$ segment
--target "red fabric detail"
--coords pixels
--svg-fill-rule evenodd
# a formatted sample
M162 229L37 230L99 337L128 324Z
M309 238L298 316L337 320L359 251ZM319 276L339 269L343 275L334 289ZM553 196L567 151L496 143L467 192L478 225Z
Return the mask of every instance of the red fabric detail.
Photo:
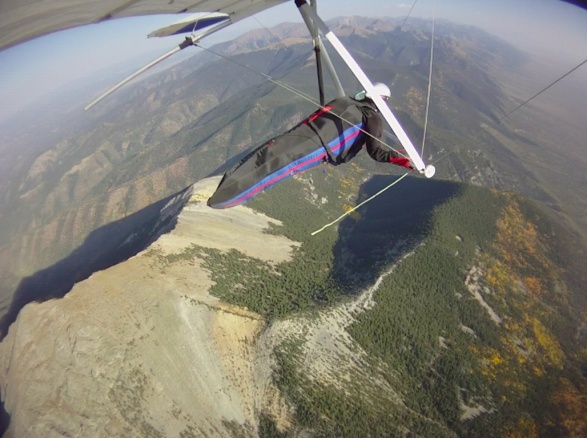
M291 168L288 172L274 172L279 174L269 181L258 187L253 191L244 196L241 194L238 199L221 208L228 208L239 204L246 201L260 191L278 182L282 179L285 178L291 174L295 174L299 168L303 167L320 160L328 158L326 152L324 152L306 161L304 161ZM337 151L342 145L351 139L359 135L360 131L356 131L345 138L332 148L333 151Z
M317 118L323 114L330 111L330 110L334 107L330 105L320 109L313 114L304 121L305 124L307 124L314 121Z
M390 161L393 164L400 166L405 167L411 170L413 170L414 169L411 162L408 158L400 157L396 157L398 158L391 158Z

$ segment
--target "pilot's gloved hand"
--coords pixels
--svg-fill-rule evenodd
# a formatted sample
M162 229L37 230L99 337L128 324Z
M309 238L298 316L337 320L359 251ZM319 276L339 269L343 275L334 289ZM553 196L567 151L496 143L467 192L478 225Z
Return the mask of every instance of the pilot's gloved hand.
M408 158L402 157L399 157L395 158L391 158L390 161L391 163L399 166L404 167L410 170L414 170L415 169L410 159Z

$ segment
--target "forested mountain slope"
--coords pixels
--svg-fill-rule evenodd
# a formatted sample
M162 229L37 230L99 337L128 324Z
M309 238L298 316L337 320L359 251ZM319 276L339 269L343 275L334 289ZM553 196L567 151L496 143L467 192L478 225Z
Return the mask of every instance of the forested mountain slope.
M312 205L297 205L300 216L277 212L276 202L254 205L285 222L281 232L302 242L298 260L274 271L257 271L251 282L247 274L257 262L229 255L207 254L210 266L227 266L227 260L232 260L230 275L215 268L216 285L210 291L273 318L274 313L305 310L299 315L276 324L276 331L297 329L277 349L279 387L296 407L296 421L324 436L372 436L401 435L406 431L425 436L580 436L587 431L586 352L584 278L575 259L579 247L572 234L550 221L535 204L513 194L460 185L410 179L340 224L339 233L325 231L318 243L304 232L317 214ZM362 186L361 200L389 183L389 177L380 176ZM316 313L324 304L354 295L362 290L359 300ZM334 258L321 259L329 274L315 268L316 259L333 241ZM339 348L345 352L325 370L315 364ZM333 334L333 319L345 328L342 334ZM307 284L298 290L290 284ZM381 282L369 289L379 275ZM338 176L326 175L326 183ZM308 190L308 181L299 183Z
M516 123L498 122L505 112L519 103L522 92L512 94L507 79L526 75L529 61L520 51L477 29L446 23L438 25L435 74L425 158L436 165L439 175L430 181L413 174L339 223L312 237L311 233L398 178L400 169L374 162L363 153L346 166L327 166L288 180L241 207L220 212L206 208L205 201L218 181L203 178L221 173L251 147L289 128L315 109L315 105L254 73L237 68L234 60L315 96L315 71L308 38L296 24L255 32L217 48L233 60L219 59L208 53L124 89L82 121L74 106L35 117L27 128L3 131L0 221L1 302L0 389L11 427L25 435L250 436L582 436L586 434L586 348L584 216L584 166L564 146L551 140L566 125L554 123L546 105L520 115ZM398 28L398 20L353 18L334 19L333 26L373 79L389 82L394 92L390 104L417 145L422 137L429 59L429 21ZM343 69L341 78L351 93L358 86ZM576 131L568 131L565 138L576 141Z
M269 30L257 30L234 41L212 48L228 60L207 52L125 88L89 112L83 112L84 91L76 94L76 100L62 105L58 99L37 106L2 131L2 163L0 207L0 257L3 289L0 306L5 310L20 280L70 254L93 229L128 216L222 168L250 148L292 126L317 107L313 104L266 80L261 72L311 95L317 95L314 63L307 31L302 24L285 24ZM431 113L425 153L427 162L437 162L438 178L473 182L483 186L517 191L549 205L571 226L581 227L583 206L581 162L564 158L567 151L561 143L539 144L554 135L558 125L543 109L523 116L523 130L515 124L495 123L507 109L517 105L519 96L510 96L508 79L515 75L531 80L526 70L527 58L522 52L480 30L448 23L438 23ZM400 29L396 19L350 17L333 20L331 24L373 79L391 84L394 98L390 102L415 144L421 144L430 51L430 22L415 20ZM354 93L358 85L337 57L333 57L348 93ZM551 168L554 156L564 171ZM571 139L575 131L565 131L566 138ZM251 72L241 65L255 66Z
M309 234L355 202L378 191L398 177L383 173L362 183L368 173L358 162L350 176L340 169L318 171L283 183L244 207L212 211L204 204L218 180L204 180L180 196L188 200L174 227L138 255L80 281L65 298L26 305L0 345L0 386L14 436L56 436L67 433L89 436L137 435L146 436L192 435L217 436L390 436L412 434L427 436L581 436L586 430L585 332L576 270L570 270L574 247L571 235L547 219L535 205L516 195L455 183L408 178L338 224L313 237ZM284 197L298 200L293 205L280 202Z

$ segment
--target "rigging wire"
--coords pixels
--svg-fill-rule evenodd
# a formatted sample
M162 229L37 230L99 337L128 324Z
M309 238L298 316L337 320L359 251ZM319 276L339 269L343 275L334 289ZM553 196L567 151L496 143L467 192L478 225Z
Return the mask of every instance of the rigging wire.
M587 63L587 59L585 59L576 66L534 95L510 111L500 118L497 122L498 124L516 111L520 109L534 99L560 81L582 66ZM445 159L450 155L456 151L459 147L464 145L465 141L460 142L454 149L446 153L437 159L432 163L433 165ZM474 134L466 141L475 143L479 141L478 138L485 130L481 127L474 132Z
M320 108L324 108L321 104L309 96L293 87L266 74L258 71L252 68L247 65L225 56L201 45L202 44L197 44L197 46L204 50L214 54L249 71L262 76L271 82L310 102L314 105ZM338 222L348 215L401 181L412 172L411 170L406 172L399 178L377 193L348 211L332 222L324 226L311 234L313 236ZM405 155L380 139L361 128L360 131L374 139L400 155L405 157ZM332 113L341 120L349 124L353 124L338 114Z
M425 117L423 132L421 152L421 156L423 157L424 153L426 138L428 121L431 91L433 66L434 50L435 26L435 10L436 8L434 3L432 23L431 39L430 56L430 61L428 81L427 96L426 102Z
M335 224L365 204L381 194L393 186L398 183L407 176L411 172L406 172L400 177L396 180L378 192L356 206L346 212L333 221L325 225L321 228L311 233L312 237L313 236L321 232L327 228Z
M210 49L198 44L199 47L212 53L226 60L264 77L271 82L310 102L320 108L324 107L310 96L295 88L264 73L259 72L244 64L215 52ZM431 80L433 68L435 25L435 13L434 11L432 27L431 48L431 56L429 73L423 139L422 140L422 155L424 151L426 137L431 90ZM369 198L362 202L333 221L312 233L314 235L335 224L362 206L398 183L407 176L410 172L406 172L399 178ZM498 120L499 123L513 113L521 108L586 63L587 59L585 60L552 83L510 111ZM395 149L380 139L374 137L369 133L361 129L362 132L370 136L392 150L405 157L401 152ZM435 164L445 159L456 150L452 150L441 156L432 163ZM405 18L400 28L405 24L416 4L418 0L415 0L408 14ZM476 138L484 131L480 128L471 140L476 142ZM275 36L269 29L257 20L268 32ZM342 117L335 114L340 120L350 123Z
M500 124L501 122L512 114L526 105L531 101L536 98L554 85L559 82L563 79L568 76L582 66L587 63L587 58L573 68L558 78L553 82L539 91L539 92L535 94L513 109L508 112L499 119L498 118L497 124ZM477 139L481 133L486 132L481 126L471 137L469 141L474 142L478 141ZM457 146L458 147L464 145L464 141ZM435 161L436 162L445 157L446 156L442 156L439 160ZM449 154L455 151L453 149Z
M279 86L285 89L318 107L323 108L318 101L314 99L309 95L298 89L282 81L275 79L267 74L254 69L253 68L234 59L221 54L215 51L210 48L205 47L198 43L196 45L204 50L209 52L225 60L243 68L255 74L259 75L263 77L274 84Z
M415 0L410 9L408 13L404 19L404 20L400 26L399 27L400 32L402 28L405 24L412 12L418 0Z
M288 47L283 43L283 39L280 38L265 25L254 15L253 14L253 19L261 26L272 36L285 48ZM297 89L298 92L303 94L307 96L308 98L312 99L310 95L302 92L301 90ZM323 109L324 107L322 103L319 103L318 105L320 109ZM317 101L314 100L312 103L316 105Z
M198 43L194 45L219 57L243 68L251 72L262 76L270 82L287 90L301 98L311 103L320 109L326 109L321 104L310 96L294 87L282 81L276 79L267 74L254 69L247 65L219 53ZM381 139L374 136L370 133L363 129L359 128L361 132L370 137L384 146L400 155L400 156L408 158L405 154L391 146ZM343 117L334 113L330 113L332 114L344 122L352 125L352 123Z
M573 68L542 89L538 92L507 113L498 120L498 124L515 112L523 107L556 84L587 63L587 58ZM335 224L365 204L381 194L399 182L409 174L407 171L404 175L372 196L348 211L330 223L310 234L315 235L327 228ZM424 154L424 150L426 135L426 129L428 120L431 86L431 81L433 62L434 40L434 32L435 20L433 15L432 35L431 42L431 57L429 74L426 113L424 127L424 132L422 144L422 155ZM445 159L450 155L456 151L453 150L446 153L433 162L433 165ZM472 138L474 142L484 130L480 127ZM412 10L416 2L413 3L411 11ZM407 19L406 17L404 24Z
M192 37L196 35L196 31L198 23L199 23L199 19L198 19L196 20L195 20L192 28L192 32L191 33ZM209 13L210 15L213 13ZM207 16L202 17L204 18Z
M319 108L320 109L324 109L324 105L315 100L311 96L292 86L285 83L285 82L276 80L260 72L256 71L248 66L239 63L232 59L223 56L215 52L200 45L197 45L201 48L222 57L228 61L233 62L245 68L254 73L262 75L275 84L284 88L303 98ZM396 149L381 139L374 136L365 130L360 128L359 129L360 131L385 147L395 152L402 157L409 158L406 154L403 153L404 149ZM254 14L252 18L281 44L283 44L282 40L258 19ZM418 0L415 0L399 28L401 30L410 16ZM351 123L338 114L331 113L344 122L351 124ZM428 92L428 101L430 97L430 89Z
M319 108L324 109L323 105L305 93L286 83L273 78L269 75L265 74L235 60L220 54L197 43L197 46L241 67L249 71L262 76L269 81L287 90L311 103ZM411 171L405 173L399 178L372 196L351 209L332 222L324 226L311 234L314 235L333 225L362 206L398 183L408 175ZM423 138L422 141L422 154L424 150L428 120L431 86L431 82L433 59L434 21L434 15L433 17L431 44L431 54L429 74ZM364 129L360 129L360 131L374 139L391 150L395 151L400 156L407 157L401 151L397 150L379 138L375 137ZM415 0L410 10L399 28L400 30L406 22L414 8L418 0ZM268 32L279 40L269 29L254 16L252 17ZM333 113L337 117L341 120L350 124L348 121L341 116ZM447 154L439 159L446 158Z
M580 63L576 66L563 75L553 82L531 97L506 114L498 120L498 124L499 123L510 115L524 106L544 92L566 77L568 76L583 65L587 63L587 58Z
M258 19L256 15L253 15L252 18L272 36L277 39L277 41L281 44L283 44L283 40L278 37Z
M279 45L281 45L285 48L287 48L283 42L283 39L280 38L273 32L268 28L254 15L251 17L261 26L272 36L278 41ZM301 95L306 96L303 98L311 102L311 103L320 107L321 110L323 107L319 102L312 98L312 96L292 86L290 87L298 92L297 96L303 97ZM277 81L276 84L278 85L282 84L287 85L284 81ZM259 73L261 72L254 71L254 73ZM292 90L287 90L290 91Z

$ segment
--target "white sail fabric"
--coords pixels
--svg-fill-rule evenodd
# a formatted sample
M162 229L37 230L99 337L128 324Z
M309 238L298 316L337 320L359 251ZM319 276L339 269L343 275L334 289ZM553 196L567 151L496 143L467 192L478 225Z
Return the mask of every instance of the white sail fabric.
M284 3L289 0L122 0L0 0L0 50L52 32L113 19L126 17L159 14L176 14L204 12L216 12L228 15L232 23L236 22L271 7Z

